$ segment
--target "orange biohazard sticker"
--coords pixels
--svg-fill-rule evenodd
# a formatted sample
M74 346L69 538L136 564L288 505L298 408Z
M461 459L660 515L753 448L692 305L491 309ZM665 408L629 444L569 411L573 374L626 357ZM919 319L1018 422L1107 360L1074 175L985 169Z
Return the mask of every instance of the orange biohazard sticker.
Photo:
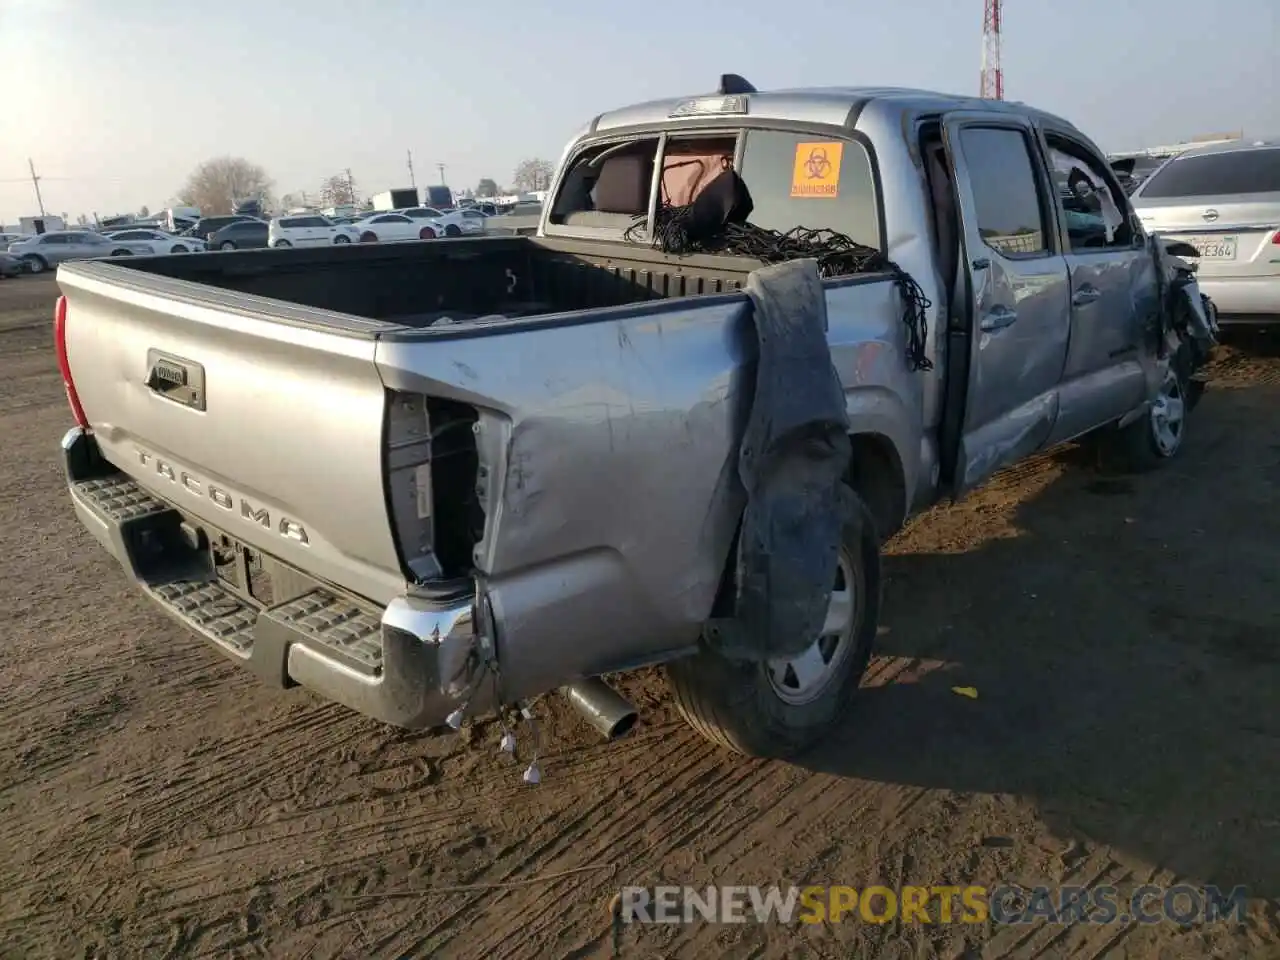
M823 142L799 143L796 147L790 196L794 198L837 198L843 146L841 141Z

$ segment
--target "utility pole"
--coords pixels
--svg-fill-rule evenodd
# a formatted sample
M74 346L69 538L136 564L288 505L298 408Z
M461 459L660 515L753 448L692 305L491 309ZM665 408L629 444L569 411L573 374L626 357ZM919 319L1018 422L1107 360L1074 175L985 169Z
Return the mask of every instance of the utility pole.
M40 178L37 175L34 166L33 160L29 157L29 168L38 203L41 218L46 216L39 185Z
M408 169L411 183L411 187L416 188L416 182L414 174L411 150L407 151L408 163Z
M446 185L445 174L445 169L446 165L442 163L437 163L437 166L439 173L440 180L439 181L440 185Z
M356 203L353 178L350 168L346 168L346 173L348 193L349 202L354 205Z

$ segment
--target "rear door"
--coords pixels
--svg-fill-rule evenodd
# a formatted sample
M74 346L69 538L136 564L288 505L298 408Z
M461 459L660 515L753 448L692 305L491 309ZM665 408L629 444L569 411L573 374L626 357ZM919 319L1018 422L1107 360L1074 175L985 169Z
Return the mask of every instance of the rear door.
M1189 242L1201 251L1199 273L1204 290L1214 299L1222 315L1264 313L1280 315L1280 146L1238 147L1174 158L1143 184L1132 199L1146 230Z
M950 114L943 122L944 143L955 180L968 275L967 308L972 325L967 391L954 464L947 464L953 496L963 495L1002 467L1028 455L1048 442L1058 410L1058 388L1066 360L1070 328L1070 300L1067 265L1059 250L1052 217L1048 178L1030 124L1018 117L978 113Z
M1145 377L1139 358L1143 321L1156 297L1155 267L1142 234L1136 229L1126 195L1104 159L1069 130L1043 127L1045 147L1056 187L1055 208L1062 227L1060 240L1069 272L1071 299L1071 333L1052 442L1064 441L1127 413L1144 400Z

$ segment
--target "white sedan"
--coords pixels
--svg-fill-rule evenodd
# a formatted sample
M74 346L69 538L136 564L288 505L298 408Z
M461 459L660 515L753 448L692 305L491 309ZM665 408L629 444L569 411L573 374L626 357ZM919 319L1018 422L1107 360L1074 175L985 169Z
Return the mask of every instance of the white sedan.
M467 208L440 213L437 217L428 219L419 234L422 239L433 239L439 237L454 237L483 234L485 230L485 215L476 209Z
M419 236L422 230L427 229L428 220L413 218L397 212L384 212L372 214L350 225L358 231L358 238L361 243L414 241L426 238Z
M132 244L141 243L149 244L154 254L174 254L205 251L206 243L199 238L180 236L156 229L146 228L128 228L105 232L104 236L113 241L124 241Z
M335 222L317 213L274 218L268 224L268 246L277 248L322 246L347 244L359 240L359 232L354 226Z

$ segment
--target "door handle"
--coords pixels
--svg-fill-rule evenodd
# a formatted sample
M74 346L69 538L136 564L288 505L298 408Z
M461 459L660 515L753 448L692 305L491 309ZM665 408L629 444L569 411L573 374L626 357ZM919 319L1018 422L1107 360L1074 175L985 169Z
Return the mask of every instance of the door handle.
M1006 328L1017 320L1017 314L1014 310L1002 305L995 306L982 317L980 324L980 330L984 332L993 332Z
M1090 285L1085 285L1078 290L1072 297L1072 302L1074 306L1084 306L1095 302L1100 298L1101 294L1098 289Z

